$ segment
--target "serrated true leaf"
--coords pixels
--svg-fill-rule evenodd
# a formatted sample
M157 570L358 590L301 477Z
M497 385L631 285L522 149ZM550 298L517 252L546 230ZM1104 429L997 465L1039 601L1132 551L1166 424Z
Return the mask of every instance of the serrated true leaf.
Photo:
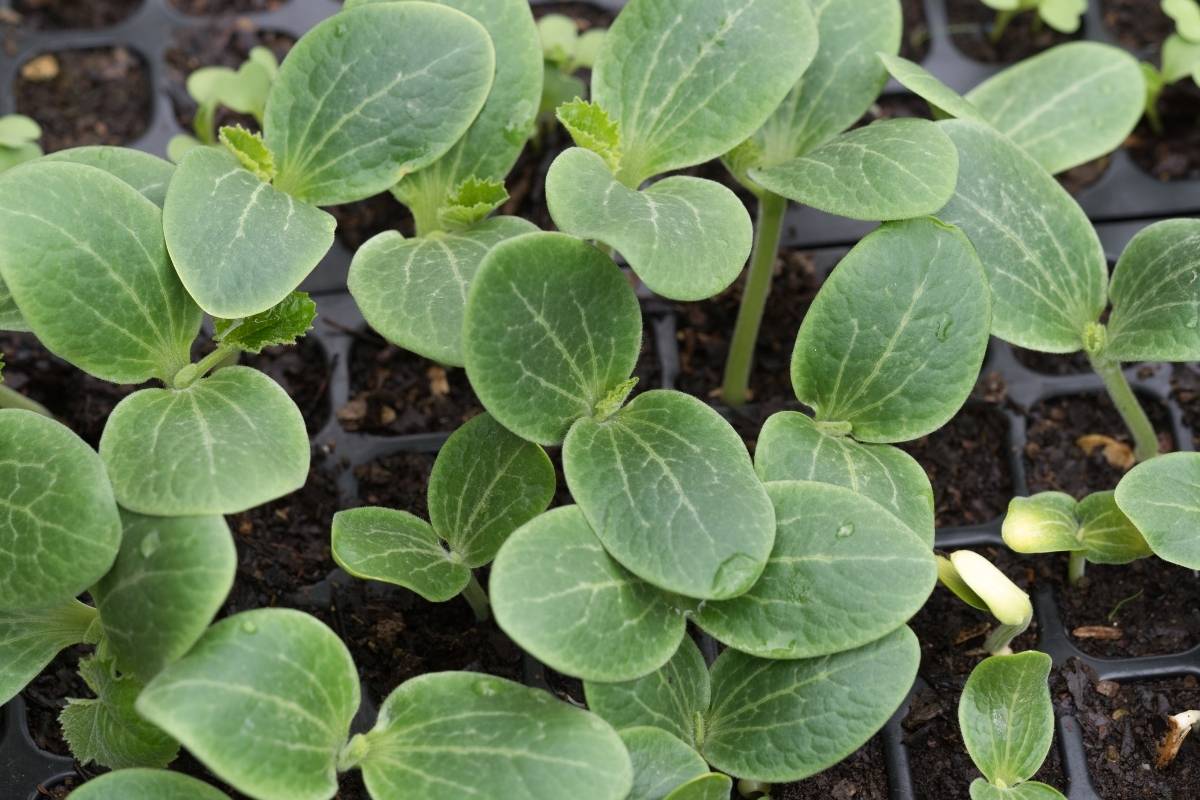
M866 442L893 442L914 439L939 428L961 408L975 383L988 343L990 308L986 278L970 242L961 231L928 218L886 224L860 241L830 275L802 323L794 350L791 373L797 397L815 410L817 421L850 422L853 437Z
M594 246L560 233L533 233L500 243L488 253L470 289L463 331L466 368L472 385L486 409L503 425L521 437L547 446L562 442L574 420L591 415L599 402L631 375L640 351L642 331L640 307L632 287L612 261Z
M1034 781L1026 782L1013 787L1001 788L988 783L983 779L979 778L972 782L969 788L971 800L1065 800L1064 795L1056 789L1042 783Z
M308 472L310 449L302 415L282 388L262 373L243 366L226 367L184 389L144 389L126 398L113 410L102 435L99 449L121 506L139 513L163 516L185 516L239 513L302 487Z
M202 309L216 317L234 319L264 312L287 297L316 266L333 243L335 221L332 216L269 185L242 167L233 155L221 149L202 147L189 151L177 168L169 187L162 216L167 246L180 278Z
M1132 239L1118 260L1109 289L1113 310L1108 322L1108 343L1104 352L1121 361L1189 361L1200 359L1200 219L1176 219L1158 222L1143 229Z
M168 667L144 688L136 703L137 712L176 738L212 772L243 793L265 800L330 800L337 791L336 759L348 736L351 720L360 702L359 682L350 653L334 633L317 619L297 611L272 608L239 613L215 623L186 656ZM245 736L246 725L252 725L261 735Z
M62 650L85 641L88 630L96 619L96 610L72 598L63 605L40 609L0 610L0 704L6 703L24 689Z
M1053 353L1075 352L1081 348L1084 327L1097 321L1106 304L1106 261L1100 241L1082 209L1036 161L1005 136L984 125L961 120L939 122L959 150L959 175L955 196L937 217L962 229L971 240L992 286L992 334L1018 346Z
M444 228L451 230L460 230L467 229L483 220L494 210L509 200L509 195L502 182L495 180L482 180L472 178L461 183L448 198L445 205L439 212L439 218Z
M214 319L215 339L223 345L235 346L240 351L258 354L267 346L294 344L310 330L317 315L317 306L306 292L292 292L279 303L267 310L241 319Z
M493 44L485 28L465 13L430 3L377 3L346 10L316 25L293 47L282 65L269 97L264 120L265 139L278 164L277 188L306 203L319 206L358 201L388 189L405 176L438 160L461 138L481 110L491 88L496 62Z
M706 602L695 614L695 622L718 640L738 650L765 658L810 658L848 650L869 643L902 626L921 608L936 584L937 571L931 547L883 508L849 489L825 483L788 481L767 484L777 519L775 545L761 578L744 594L730 600Z
M660 589L693 598L716 599L732 597L747 591L763 571L775 537L775 518L770 501L755 473L744 445L729 423L702 401L678 392L657 389L641 395L607 420L583 418L574 424L563 446L564 474L573 496L606 550L627 569Z
M234 155L242 167L254 174L259 180L268 183L274 179L276 171L273 154L266 146L260 134L249 131L239 126L225 126L220 129L219 139L228 151Z
M206 783L178 772L144 769L126 769L101 775L88 781L71 793L72 800L229 800L227 795Z
M697 300L713 296L729 286L741 272L751 251L753 228L744 206L731 190L713 181L678 175L657 182L640 192L620 184L598 154L577 147L563 152L552 164L546 179L547 204L558 228L577 237L602 241L619 251L646 286L660 295L677 300Z
M601 106L580 98L576 98L559 106L555 112L559 121L568 132L578 147L598 155L611 173L615 173L619 167L621 159L620 133L618 127Z
M175 169L173 164L143 151L124 147L102 146L85 146L58 151L44 157L44 161L62 161L95 167L111 174L127 183L160 208L164 205L167 188Z
M123 533L121 548L113 567L90 591L99 611L107 648L119 669L145 683L168 664L184 655L204 632L224 602L233 582L238 558L229 529L222 517L149 517L122 510Z
M607 554L579 509L573 506L543 513L514 533L499 551L489 577L489 593L497 623L522 648L555 670L587 680L610 681L632 680L659 668L670 658L685 635L686 619L664 594L629 573Z
M773 166L749 171L751 178L766 189L795 201L836 215L863 220L897 220L933 214L944 206L954 192L958 156L953 143L934 123L919 119L896 119L883 121L845 133L800 156Z
M385 700L374 729L362 738L366 750L360 764L368 790L374 798L396 798L414 795L427 800L456 800L468 796L556 800L567 797L585 797L591 800L626 800L633 778L629 756L616 732L595 715L556 700L546 692L492 676L465 672L424 674L403 684Z
M538 230L533 224L516 217L506 216L485 220L464 231L439 232L408 240L396 231L389 231L373 237L356 252L348 275L348 288L371 327L394 344L444 364L459 366L464 364L462 333L469 289L485 256L499 242Z
M1093 563L1110 564L1125 564L1138 559L1150 556L1153 552L1138 529L1116 504L1115 491L1106 491L1091 494L1078 503L1076 511L1080 524L1079 537L1087 549L1087 560Z
M892 54L880 53L878 56L892 77L905 87L926 101L934 108L952 117L987 124L987 119L980 110L921 66L905 58Z
M161 211L125 181L99 169L81 164L51 161L32 164L0 175L0 273L28 325L49 350L94 376L115 383L141 383L153 377L168 381L188 359L190 345L199 330L201 313L175 275L163 243Z
M1200 453L1170 453L1141 463L1123 477L1116 488L1115 499L1120 509L1138 529L1156 555L1164 560L1193 569L1200 569L1200 504Z
M707 773L707 765L702 758L692 747L662 728L647 726L625 728L619 732L633 764L634 784L627 800L663 800L677 787Z
M332 525L332 554L338 565L348 573L359 578L382 581L405 587L433 602L444 602L458 595L467 585L471 576L470 570L459 561L453 560L430 525L425 521L405 511L374 507L364 507L340 511L334 515Z
M733 785L732 780L729 776L717 773L709 773L689 781L676 789L666 796L665 800L723 800L730 797Z
M1047 679L1051 668L1051 657L1035 650L1017 654L990 657L974 668L965 686L958 707L959 726L968 751L976 765L991 783L1001 786L1013 786L1027 780L1037 772L1049 751L1054 736L1054 716Z
M113 491L100 458L87 444L58 422L29 410L0 409L0 486L5 487L0 518L0 551L4 551L7 567L0 576L0 610L47 608L67 603L106 573L116 556L121 536L121 526Z

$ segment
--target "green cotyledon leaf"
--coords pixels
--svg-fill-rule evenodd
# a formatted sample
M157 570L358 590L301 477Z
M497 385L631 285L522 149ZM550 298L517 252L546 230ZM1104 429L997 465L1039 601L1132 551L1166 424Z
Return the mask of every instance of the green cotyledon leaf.
M495 50L486 29L478 21L455 9L426 2L386 2L347 9L316 25L300 39L283 63L268 98L263 127L267 145L275 155L278 167L277 188L301 201L318 206L352 202L377 194L396 184L401 178L438 160L462 137L480 112L491 88L496 65Z
M1077 503L1072 496L1059 492L1043 492L1028 498L1017 497L1011 501L1002 529L1005 542L1012 550L1025 553L1081 551L1091 563L1124 564L1153 554L1148 544L1134 525L1119 508L1112 491L1093 493Z
M1116 489L1115 500L1120 509L1136 527L1156 555L1164 560L1192 569L1200 569L1200 538L1195 535L1200 518L1200 455L1193 453L1170 453L1139 464L1122 478Z
M1002 787L1010 787L1026 781L1037 772L1048 754L1054 736L1054 716L1047 679L1051 668L1051 657L1035 650L1018 654L994 656L983 661L971 672L959 702L958 719L964 742L974 762L990 783Z
M185 657L167 667L146 686L136 701L136 711L179 741L210 770L240 792L265 800L330 800L337 791L337 758L349 735L350 722L360 703L359 681L348 649L329 628L311 616L291 609L270 608L239 613L215 623ZM246 736L246 724L252 724L257 735Z
M103 170L124 181L161 209L164 204L167 188L175 169L173 164L150 154L130 148L109 146L86 146L62 150L45 156L44 161L62 161L90 166Z
M817 422L848 423L853 437L864 442L894 442L914 439L938 429L960 409L974 385L987 347L991 307L985 276L971 243L962 231L930 218L884 224L852 249L827 279L801 326L793 354L792 380L798 399L815 409Z
M1080 522L1080 537L1087 550L1087 561L1103 564L1125 564L1137 559L1150 556L1154 553L1139 530L1121 510L1117 503L1114 490L1094 493L1079 502L1076 512Z
M331 542L333 559L348 573L359 578L388 582L405 587L433 602L444 602L458 595L467 585L471 576L470 570L445 549L431 526L425 521L406 511L374 507L364 507L339 511L333 517Z
M19 693L64 649L87 641L89 631L96 619L95 609L71 598L62 605L38 609L0 610L0 703L6 703Z
M708 773L691 780L676 789L666 796L665 800L723 800L730 796L733 786L732 780L729 776L717 773Z
M141 768L133 768L104 774L91 779L71 793L72 800L229 800L227 795L206 783L178 772Z
M969 788L971 800L1065 800L1065 796L1056 789L1046 784L1034 781L1029 781L1012 787L1000 788L993 785L978 777L971 784Z
M624 728L619 733L632 761L634 777L634 784L628 800L663 800L677 787L707 773L707 765L699 754L682 740L661 728L649 726Z
M890 75L902 85L929 103L931 107L949 116L973 121L983 124L988 124L986 117L967 100L918 64L894 54L879 53L878 57L883 63Z

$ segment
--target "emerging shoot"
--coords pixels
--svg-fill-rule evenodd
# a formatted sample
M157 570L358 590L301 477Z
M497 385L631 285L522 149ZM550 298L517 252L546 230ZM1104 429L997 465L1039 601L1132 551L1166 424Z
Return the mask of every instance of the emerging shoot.
M1190 733L1200 727L1200 710L1191 710L1170 716L1167 720L1168 728L1157 747L1156 762L1156 767L1161 770L1170 766L1176 758L1183 743Z
M938 578L942 584L970 606L993 615L999 624L984 642L983 649L993 655L1006 655L1012 653L1011 642L1028 629L1033 617L1033 609L1029 596L984 557L972 551L963 550L952 553L949 558L937 556Z

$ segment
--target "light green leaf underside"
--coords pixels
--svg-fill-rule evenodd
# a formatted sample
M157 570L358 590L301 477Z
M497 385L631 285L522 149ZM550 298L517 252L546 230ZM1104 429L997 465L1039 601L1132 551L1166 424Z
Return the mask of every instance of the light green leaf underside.
M769 120L754 137L763 149L765 165L772 165L806 154L848 128L866 112L886 84L887 74L877 57L878 52L896 53L900 47L902 24L900 4L895 0L820 0L811 4L818 28L818 46L815 58Z
M193 517L150 517L122 511L123 535L119 554L111 570L90 590L99 610L107 644L120 669L145 683L171 662L183 656L208 627L232 587L238 558L229 529L221 516Z
M489 593L498 625L522 648L555 670L587 680L610 681L632 680L658 668L672 656L685 634L685 618L662 593L630 574L607 554L579 509L573 506L549 511L526 524L509 538L498 554L489 577Z
M279 385L255 369L237 366L225 368L183 390L145 389L127 397L113 410L101 438L100 450L120 505L139 513L163 516L184 516L239 513L302 487L308 472L310 450L303 419L295 404Z
M616 731L593 714L555 700L549 693L495 677L465 672L427 674L406 682L386 698L375 728L364 737L369 747L361 765L368 790L374 798L420 797L424 800L459 800L466 797L554 800L576 797L598 800L625 800L634 780L629 757Z
M755 473L744 445L732 427L713 409L696 398L666 389L644 393L607 420L581 419L572 428L563 447L564 472L570 491L608 553L637 576L666 591L701 599L729 598L747 591L762 572L774 540L775 520L770 501Z
M1065 800L1065 796L1057 790L1043 783L1030 781L1014 787L1002 788L991 785L981 778L977 778L970 786L970 794L971 800Z
M938 123L949 134L959 151L959 176L955 196L937 217L962 229L971 240L987 273L992 291L992 333L1020 347L1055 353L1075 352L1082 346L1081 333L1087 324L1097 321L1106 303L1106 262L1100 241L1082 209L1035 160L1001 134L985 126L961 120L948 120Z
M980 663L971 673L959 702L958 719L964 742L975 764L991 783L1012 786L1027 780L1037 772L1049 751L1054 735L1054 716L1047 680L1051 666L1051 657L1036 650L1014 655L994 656Z
M802 413L784 411L771 416L760 431L754 458L757 473L762 481L817 481L846 487L881 505L902 522L928 546L932 548L934 533L933 494L929 479L921 466L909 454L890 446L859 443L849 436L835 436L822 432L811 418Z
M388 189L405 175L435 162L461 138L482 108L492 84L496 61L492 42L483 26L460 11L427 3L378 3L346 10L315 26L297 43L283 63L268 100L264 122L267 146L276 154L278 188L305 202L320 206L358 201Z
M994 126L1032 156L1045 170L1055 174L1100 157L1118 148L1135 126L1144 109L1145 87L1137 60L1119 48L1094 42L1068 42L1015 64L976 87L965 97Z
M27 324L50 351L99 378L116 383L141 383L153 377L168 381L188 359L190 344L198 332L201 314L176 277L163 242L161 210L125 182L95 167L54 161L34 163L0 175L0 272Z
M70 793L71 800L229 800L228 796L208 784L178 772L148 769L127 769L102 775L90 780Z
M224 149L205 147L192 149L179 165L169 187L163 217L166 242L179 277L200 306L215 317L234 319L262 312L286 298L317 265L333 244L335 221L331 215L272 187L245 169Z
M1200 453L1172 453L1155 458L1138 465L1123 477L1116 490L1115 498L1120 509L1138 529L1156 555L1165 560L1192 569L1200 569L1200 491Z
M1087 560L1093 563L1122 564L1153 555L1152 550L1138 529L1121 510L1116 502L1115 491L1093 493L1079 502L1077 509L1080 525L1080 537L1087 550Z
M469 294L463 332L466 367L472 385L485 407L499 422L519 436L546 446L561 443L574 420L591 415L597 403L632 373L640 351L642 331L641 312L634 291L617 266L599 250L571 236L553 233L533 233L500 243L486 256Z
M880 53L879 57L893 78L937 109L952 117L987 124L988 120L979 109L918 64L896 55Z
M356 252L349 271L348 287L369 324L392 343L423 356L448 365L463 366L462 330L469 289L485 256L498 242L538 230L533 224L515 217L499 217L484 221L464 231L440 233L408 240L397 232L388 232L375 236Z
M44 161L60 161L88 165L102 170L122 180L160 208L164 205L167 188L175 169L173 164L150 154L132 148L103 146L85 146L58 151L45 157Z
M1174 219L1150 225L1135 236L1118 260L1109 289L1113 308L1108 324L1107 354L1121 361L1155 360L1160 361L1191 361L1200 359L1200 219Z
M678 176L662 180L639 192L619 184L598 154L581 148L571 148L556 158L546 177L546 194L550 210L558 229L581 238L599 240L617 249L650 290L674 300L698 300L713 296L731 284L741 272L751 251L753 228L743 203L727 188L715 182L697 178Z
M95 610L73 599L60 606L45 609L0 611L0 704L6 703L22 690L64 649L84 641L86 632L96 617Z
M541 448L516 436L485 413L471 419L452 434L439 452L430 477L428 492L430 521L433 528L468 568L477 568L491 562L501 545L512 532L545 510L552 500L556 485L556 475L551 461Z
M1018 553L1042 553L1081 550L1086 549L1077 536L1079 524L1076 514L1077 501L1071 496L1061 492L1044 492L1028 497L1016 497L1011 500L1002 525L1002 534L1006 545Z
M867 236L844 258L825 283L800 327L792 360L792 380L798 399L815 409L817 420L850 422L854 438L870 442L894 442L914 439L940 428L961 408L975 383L987 347L990 311L986 279L970 242L962 232L928 218L886 224Z
M748 138L768 119L810 63L817 49L817 26L807 3L802 0L634 0L622 10L601 47L592 76L593 99L619 123L624 154L622 169L624 183L632 186L653 175L714 159Z
M729 776L717 773L709 773L690 781L669 794L664 800L724 800L730 796L733 783Z
M0 409L0 551L5 554L0 567L0 610L47 608L68 602L105 574L113 562L120 543L121 529L116 502L102 461L90 447L60 423L28 410Z
M826 483L790 481L766 485L776 511L777 529L774 548L762 575L748 592L730 600L706 602L695 614L695 622L721 642L744 652L765 658L812 658L851 649L875 640L900 627L921 608L936 584L936 566L931 548L882 507L847 488Z
M759 659L727 649L712 666L712 701L702 753L714 768L747 779L771 782L799 781L841 761L881 729L911 688L921 656L916 636L904 626L885 637L858 649L816 659L781 661Z
M29 331L29 325L22 316L7 286L0 276L0 330L11 331Z
M266 800L329 800L337 790L336 761L360 701L358 677L349 652L333 632L313 617L288 609L263 609L236 614L213 625L188 655L166 668L145 688L136 703L137 712L175 737L212 772L241 792ZM245 736L246 724L252 724L259 734Z
M662 800L679 786L707 773L707 765L698 753L687 744L667 731L657 727L643 726L628 728L620 731L621 738L628 751L633 764L634 784L627 800Z
M354 577L391 583L410 589L430 601L443 602L455 597L465 588L471 577L470 571L464 564L453 561L430 524L405 511L383 508L367 507L341 511L334 515L332 527L332 555L339 566Z
M896 220L933 214L945 205L954 192L958 157L952 141L933 123L919 119L894 119L880 122L842 134L806 154L771 167L751 170L750 176L764 188L795 201L836 215L863 220Z

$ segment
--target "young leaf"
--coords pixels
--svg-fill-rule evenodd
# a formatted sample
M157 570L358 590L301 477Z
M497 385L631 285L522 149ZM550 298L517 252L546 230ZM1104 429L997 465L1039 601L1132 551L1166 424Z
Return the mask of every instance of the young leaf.
M220 142L236 158L243 168L249 171L262 182L269 183L275 178L276 170L273 154L266 146L261 136L238 126L226 126L221 128L219 135Z
M1193 453L1170 453L1139 464L1122 478L1115 491L1115 500L1120 509L1138 529L1154 553L1162 559L1192 569L1200 569L1200 538L1196 534L1200 521L1200 474L1200 455Z
M310 450L302 416L284 389L262 373L246 367L226 367L183 390L145 389L127 397L113 410L101 437L100 452L121 506L139 513L161 516L186 516L238 513L299 489L307 478Z
M616 560L640 578L666 591L701 599L731 598L748 590L762 572L775 538L775 520L770 500L755 474L744 445L728 422L702 401L679 392L656 390L638 396L628 406L606 420L580 419L572 428L563 446L564 473L572 494L603 546Z
M0 610L0 704L6 703L24 689L62 650L85 641L89 629L96 620L96 610L72 598L63 605L42 609Z
M498 625L523 649L557 671L589 680L610 681L632 680L658 668L670 658L685 635L686 620L665 595L627 572L607 554L577 506L555 509L539 516L514 533L499 551L489 577L489 594Z
M239 791L264 800L330 800L337 790L336 759L349 733L350 722L360 702L359 684L351 655L335 634L317 619L297 611L271 608L240 613L215 623L184 658L169 666L147 685L136 701L136 711L177 739L211 771ZM258 735L245 736L246 725L252 724Z
M1162 67L1161 78L1168 83L1173 83L1183 78L1196 75L1200 70L1200 41L1190 41L1177 33L1171 35L1163 42L1161 61Z
M980 611L990 612L987 602L965 581L949 558L939 555L936 558L939 582L966 604Z
M58 151L44 157L44 161L61 161L91 166L106 172L124 181L161 209L164 204L167 188L175 169L173 164L150 154L130 148L106 146L85 146Z
M506 216L485 220L464 231L440 232L408 240L397 232L389 231L373 237L355 253L348 276L348 287L370 326L395 345L445 364L461 367L464 363L462 331L469 290L485 256L499 242L538 230L535 225L520 218Z
M1002 788L1023 783L1036 773L1045 759L1053 740L1054 716L1047 680L1051 666L1051 658L1044 653L1030 651L1014 655L990 657L979 664L972 672L963 690L958 709L959 724L966 747L977 767L991 783Z
M729 776L717 773L709 773L692 780L673 791L664 800L723 800L731 796L732 786L732 780Z
M0 409L0 485L6 488L0 520L0 551L4 552L7 566L0 578L0 611L34 609L68 603L107 572L116 556L121 537L121 527L114 495L101 460L91 448L60 423L28 410Z
M1171 18L1175 25L1177 32L1182 36L1193 41L1200 41L1200 8L1194 0L1163 0L1161 5L1164 13Z
M620 135L617 125L599 105L576 97L576 99L563 104L556 109L556 116L578 147L594 153L599 156L610 173L616 173L621 162Z
M754 458L757 473L762 481L818 481L846 487L879 504L901 521L929 547L933 546L934 526L932 487L925 472L911 456L895 447L859 443L849 436L834 435L823 430L807 414L785 411L771 415L760 431Z
M134 703L143 686L132 677L117 675L113 664L93 656L79 661L79 671L86 684L98 697L91 699L70 699L60 715L63 733L76 759L85 764L91 762L113 769L133 767L164 767L176 758L179 748L179 743L140 716L134 709Z
M894 119L880 122L848 132L800 156L766 168L750 170L750 177L761 186L794 201L837 215L862 220L897 220L933 214L943 207L954 191L958 157L952 142L934 123L918 119Z
M465 13L430 3L388 2L347 9L316 25L293 47L280 69L268 101L263 125L268 147L276 156L278 167L277 188L306 203L321 206L358 201L388 189L406 175L437 161L461 138L481 110L491 88L496 64L495 51L486 29Z
M729 600L707 602L695 614L696 623L720 641L743 652L765 658L784 659L810 658L852 649L875 640L900 627L921 608L936 584L936 564L929 546L884 509L849 489L825 483L791 481L767 484L778 522L774 548L761 577L747 593Z
M1001 529L1005 544L1016 552L1025 553L1040 553L1085 550L1084 546L1077 536L1079 525L1076 513L1076 500L1070 495L1060 492L1043 492L1030 497L1016 497L1011 500Z
M1014 787L1000 788L993 785L980 778L976 778L969 787L971 800L1066 800L1064 795L1057 790L1043 783L1032 781L1026 782Z
M1106 304L1106 259L1096 232L1078 204L1034 159L996 130L960 119L939 122L959 150L959 176L955 196L937 217L962 229L969 237L989 278L992 297L992 334L1018 346L1055 354L1080 350L1084 327L1097 321Z
M161 211L126 182L99 169L81 164L47 161L0 174L0 272L26 322L49 350L100 379L116 383L140 383L154 377L167 382L188 359L190 346L199 329L201 313L176 277L163 244Z
M1029 597L989 561L980 554L967 550L960 550L951 554L949 559L939 557L939 578L964 601L976 608L990 612L1005 626L1027 625L1032 615L1032 607ZM956 577L952 580L945 580L950 572L942 566L949 563Z
M677 737L660 728L647 726L628 728L620 731L620 736L632 760L634 781L628 800L663 800L677 787L707 773L707 765L697 752Z
M317 307L306 292L292 292L279 303L263 312L240 319L214 319L215 338L220 344L235 347L241 352L260 353L267 346L294 344L310 330L317 315Z
M439 213L439 217L444 227L449 230L460 230L469 228L484 220L491 212L506 202L509 198L508 192L501 181L491 180L486 181L472 178L461 183L449 197Z
M987 124L988 120L983 113L967 100L919 65L895 54L879 53L878 56L890 74L902 85L929 103L932 108L952 117Z
M201 308L216 317L233 319L262 313L286 298L316 266L333 243L335 223L334 217L275 188L242 167L233 155L215 147L190 150L178 167L168 189L162 222L167 245L180 278Z
M666 178L639 192L619 183L597 153L574 147L562 153L551 166L546 179L546 197L551 214L559 229L578 237L602 241L618 250L650 290L674 300L699 300L719 293L737 278L751 252L753 228L743 203L727 188L713 181L683 176Z
M1118 506L1113 490L1091 494L1078 503L1076 511L1080 524L1079 536L1087 549L1087 561L1100 564L1123 564L1152 555L1152 550L1140 532Z
M1119 361L1161 360L1170 361L1192 361L1200 358L1200 219L1176 219L1158 222L1143 229L1133 238L1118 260L1109 289L1113 308L1108 324L1108 342L1105 352Z
M567 797L585 797L593 800L625 800L634 780L629 757L617 733L595 715L556 700L545 692L495 677L465 672L425 674L400 685L385 701L374 729L359 740L365 748L360 763L369 793L376 798L420 797L424 800L455 800L468 796L554 800Z
M229 529L221 517L149 517L122 510L123 534L120 551L112 569L90 590L99 611L107 646L119 669L145 683L168 664L183 656L204 632L224 602L233 583L238 558Z
M465 361L471 383L487 410L503 425L521 437L545 445L559 444L575 420L592 415L597 403L628 378L638 359L642 336L640 308L633 289L613 262L593 246L564 234L534 233L499 243L487 254L470 290L463 330Z
M341 510L334 515L332 526L332 555L339 566L355 577L392 583L410 589L431 602L444 602L460 594L470 580L471 572L442 546L438 536L427 522L405 511L372 507Z
M792 360L792 380L798 399L815 409L817 422L849 422L854 438L869 442L893 442L914 439L939 428L959 410L975 382L987 347L990 312L986 278L971 243L961 231L930 218L885 224L856 245L829 277L801 325Z
M0 117L0 148L18 148L37 141L42 135L42 128L33 118L20 114L7 114Z
M125 769L92 778L71 793L72 800L229 800L228 796L206 783L178 772L147 769Z

